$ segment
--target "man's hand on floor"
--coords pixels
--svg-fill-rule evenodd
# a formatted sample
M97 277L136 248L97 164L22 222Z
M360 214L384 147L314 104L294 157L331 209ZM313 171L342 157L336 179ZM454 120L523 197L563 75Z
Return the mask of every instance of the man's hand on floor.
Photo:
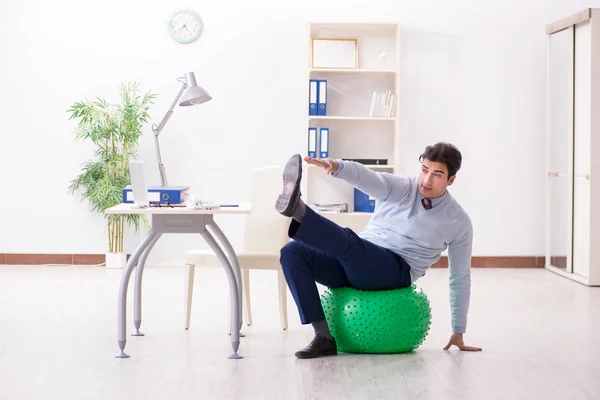
M452 345L456 346L457 347L462 351L482 351L482 348L477 347L467 346L464 343L463 338L463 334L461 333L453 333L448 343L444 349L445 350L449 350Z

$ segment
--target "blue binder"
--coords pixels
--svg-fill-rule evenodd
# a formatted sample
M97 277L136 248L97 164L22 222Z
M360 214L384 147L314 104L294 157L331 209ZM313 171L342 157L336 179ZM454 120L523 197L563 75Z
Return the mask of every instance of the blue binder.
M308 131L308 156L312 158L316 158L317 156L317 128L309 128Z
M327 114L327 81L325 80L319 80L318 83L318 115L321 116L326 116Z
M150 203L160 203L181 204L187 201L189 194L190 186L148 186L148 199ZM132 186L129 185L122 189L122 203L133 203L133 197Z
M329 128L321 127L320 130L320 136L319 157L322 158L327 158L329 153Z
M319 115L318 112L318 101L319 91L318 93L319 81L317 80L311 79L309 83L309 116L315 116Z
M375 208L375 199L370 198L369 196L358 189L354 188L354 212L366 212L373 213Z

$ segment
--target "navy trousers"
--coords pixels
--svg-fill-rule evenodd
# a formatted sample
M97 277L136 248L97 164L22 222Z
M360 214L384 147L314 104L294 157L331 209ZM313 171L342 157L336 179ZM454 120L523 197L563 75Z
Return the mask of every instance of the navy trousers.
M280 260L283 272L298 309L302 325L325 319L316 282L330 288L351 287L363 290L387 290L407 287L411 285L410 267L402 257L387 249L360 238L351 229L341 227L307 207L305 216L302 223L292 220L287 234L293 239L282 248Z

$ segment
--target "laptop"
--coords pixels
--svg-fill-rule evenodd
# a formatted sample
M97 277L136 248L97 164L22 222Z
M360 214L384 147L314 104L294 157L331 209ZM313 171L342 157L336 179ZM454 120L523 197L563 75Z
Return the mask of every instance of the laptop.
M133 208L144 208L149 207L148 187L147 185L144 166L144 162L137 160L131 160L129 164L130 175L133 200L134 205Z

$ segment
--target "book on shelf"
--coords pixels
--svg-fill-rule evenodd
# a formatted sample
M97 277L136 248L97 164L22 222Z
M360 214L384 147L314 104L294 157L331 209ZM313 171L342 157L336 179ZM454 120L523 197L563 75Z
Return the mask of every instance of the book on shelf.
M396 95L392 93L389 89L382 92L374 91L372 92L369 109L369 117L382 118L389 118L393 116L395 111L396 99Z

